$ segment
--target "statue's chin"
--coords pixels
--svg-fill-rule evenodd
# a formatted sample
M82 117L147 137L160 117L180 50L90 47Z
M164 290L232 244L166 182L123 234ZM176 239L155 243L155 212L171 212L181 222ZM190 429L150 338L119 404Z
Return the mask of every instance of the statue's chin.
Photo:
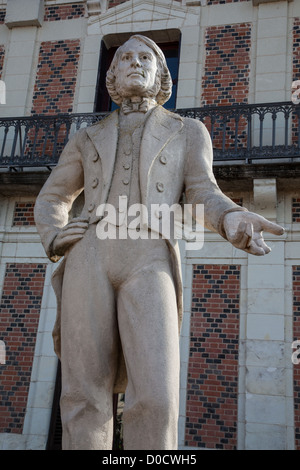
M126 87L121 85L117 87L116 86L116 90L119 96L120 96L124 99L126 99L139 96L140 97L155 98L155 97L157 93L155 93L156 89L156 87L147 88L141 84L133 84L130 86L126 86Z
M130 98L134 96L147 96L147 92L148 90L144 88L145 87L138 85L136 85L129 88L121 88L118 90L118 94L124 98Z

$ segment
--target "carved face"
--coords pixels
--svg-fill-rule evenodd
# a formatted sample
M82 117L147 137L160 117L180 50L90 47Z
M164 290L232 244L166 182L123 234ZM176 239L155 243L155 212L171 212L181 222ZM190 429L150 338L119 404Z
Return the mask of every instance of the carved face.
M156 56L152 50L144 43L135 39L127 41L124 45L122 53L115 73L116 77L116 88L119 94L124 97L141 96L154 87L157 70L158 69Z

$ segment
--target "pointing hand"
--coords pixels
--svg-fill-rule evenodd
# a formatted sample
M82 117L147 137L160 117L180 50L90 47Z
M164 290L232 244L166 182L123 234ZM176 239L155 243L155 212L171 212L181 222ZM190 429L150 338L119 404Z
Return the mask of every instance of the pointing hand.
M224 228L228 241L238 248L254 255L261 256L268 253L272 250L265 242L263 236L263 230L278 236L283 234L285 230L279 225L269 221L260 215L251 212L237 211L235 212L231 212L225 215L224 222Z

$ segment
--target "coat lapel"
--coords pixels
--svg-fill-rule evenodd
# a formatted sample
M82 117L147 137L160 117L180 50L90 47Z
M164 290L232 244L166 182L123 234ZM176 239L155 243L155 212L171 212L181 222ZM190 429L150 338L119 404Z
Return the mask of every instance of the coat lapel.
M183 122L181 117L166 110L162 106L157 106L152 112L145 125L142 138L140 156L140 183L142 204L145 204L147 199L149 176L154 161L164 148L181 129L183 125Z
M87 128L87 133L95 147L99 155L102 167L103 187L101 198L101 203L106 201L112 178L116 154L118 138L119 113L118 110L109 115L109 116L95 125Z
M141 144L140 157L140 177L141 201L144 205L147 199L149 176L154 161L164 148L181 129L183 125L181 117L166 110L162 106L157 106L152 112L147 121L144 128ZM101 203L106 201L111 183L116 155L118 139L119 111L115 111L102 121L94 126L87 128L87 133L94 145L99 155L102 166L103 182L103 189L101 197Z

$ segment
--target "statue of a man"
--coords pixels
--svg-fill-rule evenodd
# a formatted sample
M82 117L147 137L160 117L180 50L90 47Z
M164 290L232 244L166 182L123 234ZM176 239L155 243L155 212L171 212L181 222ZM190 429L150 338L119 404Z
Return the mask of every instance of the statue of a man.
M107 76L107 87L112 98L121 108L95 125L78 131L67 144L58 162L37 198L35 209L36 224L48 257L55 262L64 257L53 277L58 304L58 315L53 334L56 351L61 360L62 372L61 412L64 449L111 449L113 436L113 392L126 391L123 417L125 449L177 450L177 432L179 388L179 332L182 310L182 294L179 252L176 239L119 237L100 240L97 236L97 225L103 216L97 211L98 205L111 204L121 213L120 200L127 197L128 205L141 204L151 212L151 205L164 203L170 206L179 202L184 191L187 204L204 204L205 225L209 229L218 232L233 245L254 255L263 255L270 251L262 236L263 230L279 235L283 233L283 228L238 206L222 193L217 184L212 171L212 148L210 136L201 122L166 111L162 106L170 97L172 82L163 53L153 41L136 34L117 50ZM84 189L85 203L80 217L69 221L68 215L74 201ZM121 232L122 220L121 216L116 228L117 235Z

